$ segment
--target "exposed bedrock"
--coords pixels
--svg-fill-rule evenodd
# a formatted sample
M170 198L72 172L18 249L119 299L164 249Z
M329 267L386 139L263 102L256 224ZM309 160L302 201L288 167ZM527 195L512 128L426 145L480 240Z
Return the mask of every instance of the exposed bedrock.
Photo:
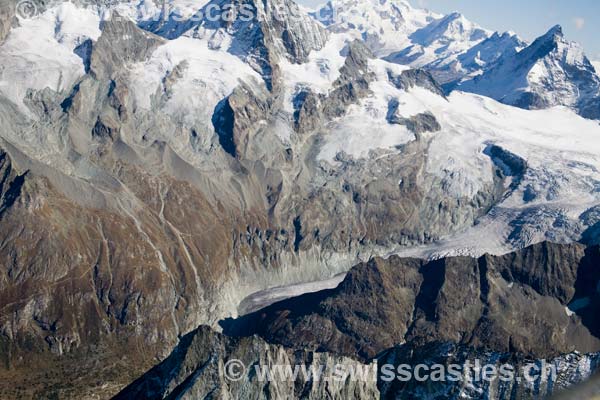
M416 347L435 341L456 343L497 352L521 354L534 358L548 358L575 351L592 352L600 350L600 326L594 317L600 298L598 287L600 283L600 253L598 247L585 247L581 245L558 245L544 243L503 256L484 256L478 259L465 257L449 258L430 262L393 256L386 260L376 258L353 268L337 288L286 300L238 319L223 321L224 333L243 336L258 334L269 341L291 347L311 349L358 357L363 360L371 359L384 350L405 342Z
M472 370L470 378L454 381L447 379L443 381L424 384L415 380L404 382L386 379L385 371L380 371L380 379L378 385L382 399L415 400L423 400L432 398L457 399L536 400L542 398L567 398L577 391L570 392L565 389L588 380L600 366L600 353L583 354L575 352L544 360L525 357L511 353L501 353L475 349L471 347L449 343L432 343L416 347L408 345L401 345L387 351L378 359L379 365L390 364L396 366L407 364L413 366L424 364L435 370L434 365L443 365L448 372L457 365L462 366L478 363L489 370L494 368L498 371L513 371L512 376L508 374L491 381L482 378L481 371ZM532 374L525 375L525 371L540 371Z
M11 0L7 1L3 1L0 5L0 44L2 44L9 33L12 27L17 24L15 16L15 1Z
M416 87L421 87L441 96L444 96L444 92L442 88L434 78L429 71L421 69L410 69L397 74L391 71L388 71L388 78L397 88L407 90Z
M151 400L171 398L190 399L217 398L246 399L311 399L318 400L326 398L337 399L375 399L380 397L375 379L360 381L341 380L337 381L311 378L298 374L299 379L295 380L277 379L260 381L255 368L272 368L276 365L283 366L302 366L306 371L323 369L329 373L337 368L354 369L377 372L375 364L365 365L348 358L329 354L306 351L294 351L275 345L270 345L258 337L233 339L215 332L207 327L201 327L182 338L173 353L161 363L120 392L114 400L140 398ZM232 360L242 363L247 368L237 381L224 377L225 365ZM370 375L376 378L376 372Z
M326 397L334 399L387 398L402 399L474 399L529 400L548 397L589 378L600 366L600 345L598 324L593 319L600 297L597 288L600 278L598 263L600 252L597 247L545 243L499 257L485 256L478 259L463 257L429 261L392 257L388 260L378 259L356 266L336 289L305 295L278 303L242 318L223 322L225 333L235 337L219 335L206 326L183 337L173 352L162 362L144 374L118 394L115 399L138 397L151 399L182 398L200 398L217 395L226 397L266 399L287 398L314 399ZM401 380L395 374L400 365L422 366L444 365L446 375L453 368L471 368L469 375L464 369L459 379ZM277 378L276 366L321 371L326 378L333 371L368 371L359 379L308 379L300 372L295 380ZM246 367L235 381L228 378L226 364L237 359ZM483 379L482 366L497 368L503 379ZM273 381L265 381L261 372L271 367Z
M190 66L181 62L165 73L155 91L150 92L147 110L136 96L130 66L150 59L166 40L120 18L103 22L101 36L74 53L82 58L84 75L66 90L29 90L22 107L0 98L0 124L3 128L0 176L0 305L0 331L5 365L29 379L34 392L47 362L108 360L103 366L127 356L135 358L140 371L168 354L181 336L204 324L215 325L219 319L236 315L238 304L249 294L274 286L328 278L395 246L427 243L472 224L505 194L503 172L490 162L488 168L500 171L473 195L456 196L444 178L426 172L428 138L421 138L394 150L375 152L374 157L354 158L340 151L335 160L319 159L319 151L331 129L331 118L339 118L370 94L369 52L358 42L349 43L344 52L346 60L328 95L309 94L299 103L297 119L282 106L285 87L248 79L223 96L198 109L198 121L165 110ZM288 32L285 25L269 26L287 49L276 53L298 63L313 49L322 48L321 28L310 28L315 36L309 42ZM75 397L94 392L97 379L81 368ZM130 375L109 378L115 388L129 382ZM113 371L129 371L125 360ZM275 70L279 64L267 57L268 64ZM168 36L158 28L154 32Z

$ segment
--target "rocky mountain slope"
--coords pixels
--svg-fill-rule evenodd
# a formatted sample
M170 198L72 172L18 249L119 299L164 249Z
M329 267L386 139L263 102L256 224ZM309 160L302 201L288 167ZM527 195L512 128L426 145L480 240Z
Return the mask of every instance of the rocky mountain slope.
M313 368L316 372L319 368L332 369L336 365L345 368L364 368L376 376L376 365L363 365L349 358L322 353L292 351L276 345L271 345L256 337L251 338L233 339L217 333L206 327L201 327L182 338L173 353L160 364L120 392L114 399L163 399L168 398L191 399L216 398L246 399L273 399L288 398L319 399L328 398L351 399L374 399L380 396L375 378L352 382L346 381L328 381L312 378L299 374L297 381L278 379L261 382L254 370L248 369L248 376L243 375L238 379L226 379L223 373L229 360L238 360L246 366L272 367L276 365L302 365L308 372Z
M123 391L116 399L141 395L145 398L165 398L176 393L184 398L196 398L208 390L222 390L230 394L240 393L239 387L251 388L252 398L276 398L272 390L290 394L292 389L278 388L278 381L263 390L256 390L261 380L251 371L246 371L241 381L230 384L218 380L211 370L230 359L244 360L245 365L272 366L283 359L295 366L299 362L285 358L292 353L302 362L308 351L318 351L310 359L314 364L327 365L331 358L322 351L358 359L368 366L378 364L377 382L378 392L361 387L346 386L344 395L334 386L330 395L334 398L375 398L422 399L442 396L447 399L470 398L519 399L545 398L574 383L583 381L600 367L600 342L600 326L595 316L600 296L599 248L543 243L505 256L497 257L487 255L478 259L462 257L432 261L392 257L386 260L376 259L354 267L338 287L281 302L239 319L223 322L224 332L241 338L226 339L203 328L185 338L169 358ZM478 359L483 364L523 366L528 362L543 360L556 368L556 373L545 371L535 381L525 382L521 377L491 383L472 377L456 382L424 383L414 379L408 382L386 379L385 365L459 364ZM271 343L283 344L288 350L272 357L272 344L256 359L256 333ZM304 388L302 380L296 388L294 397L311 398L324 395L318 387ZM205 344L211 338L220 344Z
M566 40L560 26L555 26L528 47L516 54L503 58L499 64L482 75L460 85L460 90L470 91L497 99L503 103L529 109L539 109L559 105L570 107L586 118L600 119L600 77L578 44Z
M353 268L337 288L290 299L236 320L223 323L225 333L238 336L260 335L269 341L292 347L334 352L367 360L399 343L409 344L414 347L430 342L452 342L503 353L514 352L537 358L549 358L574 351L587 353L600 351L600 326L594 317L599 299L600 271L597 267L600 254L597 247L586 248L579 245L555 245L544 243L504 256L484 256L478 259L459 257L428 262L417 259L405 259L394 256L387 259L375 259Z
M0 12L0 181L0 346L2 354L1 382L18 382L1 388L0 397L36 397L89 398L99 391L108 398L170 353L181 337L203 324L215 327L220 319L237 316L240 304L249 295L272 287L328 279L375 255L410 254L433 259L444 255L502 253L544 240L597 242L600 217L598 125L565 109L532 111L516 109L481 96L459 92L446 96L429 72L381 60L356 32L322 27L289 0L214 1L198 4L177 0L168 1L166 11L154 2L42 2L34 15L24 16L9 7ZM198 17L213 6L229 6L236 18L223 22ZM244 20L242 10L250 10L253 20ZM422 28L435 21L424 14ZM288 10L283 19L275 16L276 10Z

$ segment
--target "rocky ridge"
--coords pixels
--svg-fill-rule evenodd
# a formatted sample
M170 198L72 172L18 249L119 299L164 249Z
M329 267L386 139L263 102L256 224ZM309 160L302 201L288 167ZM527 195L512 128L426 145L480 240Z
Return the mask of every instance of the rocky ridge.
M249 294L275 286L328 278L376 255L411 249L410 245L437 245L442 238L470 229L481 218L509 215L507 223L518 222L515 235L493 232L497 253L537 241L549 235L574 241L585 231L590 242L596 239L593 207L598 204L593 142L583 149L564 145L538 124L548 118L514 118L514 110L471 95L444 96L431 74L382 61L353 35L327 33L314 22L260 20L219 25L194 20L179 22L167 15L157 25L126 2L115 4L99 1L89 8L70 2L52 3L33 19L19 19L0 47L0 147L2 151L2 198L0 250L0 341L4 350L2 381L22 383L2 390L1 397L38 396L48 381L58 383L47 395L82 398L108 383L103 395L110 396L151 365L166 357L182 336L203 324L216 325L221 318L236 315L239 303ZM499 129L496 119L526 121L514 129L521 140L549 136L561 146L560 153L546 143L516 142L506 128ZM274 7L296 8L288 1L247 2L267 17ZM562 115L576 131L593 134L595 128L569 114ZM50 377L44 375L53 364L66 366ZM450 251L479 253L460 244ZM486 152L492 142L503 151ZM97 362L106 367L99 372L92 366ZM529 202L523 211L520 197Z
M274 398L291 395L293 389L278 387L283 382L276 382L260 391L261 380L251 371L246 371L238 382L228 383L212 370L231 359L244 360L244 364L265 367L280 363L325 365L340 361L339 355L357 359L367 368L377 365L377 390L348 383L341 393L339 387L329 388L330 398L370 398L423 399L439 396L449 399L523 399L546 398L588 378L600 367L600 332L594 317L599 298L598 247L544 243L500 257L486 256L479 259L451 258L431 262L393 257L387 260L376 259L354 267L338 288L305 295L278 303L236 320L223 322L224 332L238 339L227 338L203 328L185 337L169 358L140 378L115 398L125 398L142 395L146 398L169 398L175 394L184 398L202 395L208 390L232 394L246 388L253 398ZM488 381L474 375L465 375L458 381L419 382L388 379L390 366L427 364L462 365L476 360L482 365L510 365L515 371L512 379ZM301 378L293 391L294 398L311 398L324 395L315 379L309 389ZM534 381L525 381L521 375L524 367L533 362L540 370ZM278 351L285 356L271 355L276 345L284 345L286 349ZM256 346L261 341L256 334L271 344ZM343 359L343 365L350 365L350 359ZM206 345L208 338L217 342Z
M114 400L135 398L154 399L176 398L185 399L212 398L251 399L274 399L289 398L316 399L330 398L361 399L371 399L380 397L375 378L356 381L339 381L320 379L299 374L297 380L274 379L261 381L254 367L273 368L277 365L304 366L306 371L332 371L336 365L340 368L362 368L373 372L371 376L376 377L376 364L364 365L351 359L324 353L290 351L280 346L271 345L256 337L252 338L232 339L215 332L207 327L201 327L182 338L173 353L160 364L115 396ZM226 364L232 360L239 361L249 369L238 379L229 379L225 377Z
M433 341L452 342L502 353L514 352L536 358L548 358L574 351L588 353L600 350L599 327L593 317L598 299L598 248L578 245L556 245L545 243L503 256L484 256L480 258L449 258L428 262L416 259L403 259L394 256L386 260L376 258L352 269L337 288L284 301L236 320L223 322L224 332L233 335L249 336L258 334L271 342L293 347L334 352L367 360L398 343L407 343L414 347Z

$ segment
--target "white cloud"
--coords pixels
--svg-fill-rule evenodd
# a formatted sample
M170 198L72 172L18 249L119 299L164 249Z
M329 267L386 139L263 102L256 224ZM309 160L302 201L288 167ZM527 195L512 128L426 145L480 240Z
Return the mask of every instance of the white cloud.
M574 19L573 17L573 22L576 28L576 29L580 30L584 28L585 24L585 19L582 17L575 17Z

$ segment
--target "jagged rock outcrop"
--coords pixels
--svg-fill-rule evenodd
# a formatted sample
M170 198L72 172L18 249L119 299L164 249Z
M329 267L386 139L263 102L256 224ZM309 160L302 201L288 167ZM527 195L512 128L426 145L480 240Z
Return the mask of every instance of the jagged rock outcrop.
M244 157L247 153L247 148L252 137L261 126L260 122L270 115L272 106L271 99L266 91L262 91L258 85L253 88L247 85L242 84L236 88L230 96L229 96L218 105L213 116L213 125L219 137L220 144L226 152L235 157Z
M398 88L404 90L408 90L414 87L421 87L441 96L445 96L443 90L431 74L425 70L421 69L410 69L402 72L398 75L389 69L388 74L389 80Z
M574 351L591 352L600 350L600 326L593 316L600 300L597 288L600 283L599 248L576 245L557 245L545 243L503 256L484 256L479 259L459 257L427 262L422 260L391 257L387 260L375 259L353 268L337 288L284 301L236 320L223 322L225 333L245 336L257 333L269 341L287 346L323 350L367 360L386 349L402 343L418 346L434 341L447 341L498 352L510 352L542 359Z
M376 372L375 365L363 365L348 358L322 353L292 351L276 345L271 345L256 337L252 338L233 339L215 332L208 327L201 327L182 338L173 353L162 362L116 395L114 400L140 398L151 400L176 398L183 399L217 398L238 399L324 399L372 399L380 397L375 379L361 381L341 380L337 381L324 379L337 365L346 368L365 368ZM269 368L275 370L274 365L296 367L304 366L306 371L323 369L323 379L307 376L299 372L297 380L274 377L270 380L264 378L257 371ZM235 379L231 379L224 375L227 362L233 360L239 360L246 368L239 377L234 374ZM238 368L231 372L239 373Z
M23 184L25 180L26 171L21 174L14 170L10 157L1 147L0 150L0 220L4 212L11 208L16 200L20 197Z
M366 46L361 41L353 41L344 49L346 54L345 62L340 71L340 76L333 84L333 89L323 102L323 115L328 119L339 117L343 115L349 105L355 103L369 92L369 83L374 77L369 71L368 65L369 59L373 58L372 54Z
M93 46L93 50L91 56L89 69L92 76L97 77L103 76L111 79L115 73L122 73L121 67L130 63L147 59L152 52L164 42L161 38L150 33L141 30L131 21L115 13L110 20L103 23L102 30L102 34L97 42ZM118 42L118 46L114 45Z
M401 365L415 366L423 363L431 368L435 365L445 366L444 378L448 378L451 365L461 367L462 379L458 380L447 379L437 382L432 381L427 384L413 380L406 382L389 379L392 368L388 367L387 372L380 370L380 378L378 386L381 391L381 398L403 400L441 398L452 400L467 399L532 400L560 395L569 387L586 381L600 366L600 353L585 354L571 353L554 358L541 360L522 357L511 353L499 353L478 350L465 346L460 346L450 343L433 343L415 348L409 345L401 345L387 351L378 359L379 365L392 365L397 368ZM489 369L496 368L495 377L492 381L484 379L482 374L483 366ZM471 368L470 374L466 373L465 368ZM475 367L474 363L479 363L479 371Z
M294 127L299 133L313 131L332 119L341 117L345 114L349 106L356 103L369 94L369 83L375 78L369 70L368 63L374 56L362 42L356 40L349 43L344 49L345 61L339 72L339 76L332 85L332 89L327 95L314 93L309 89L303 89L297 93L294 99Z
M405 125L411 132L415 133L416 137L418 138L420 134L427 132L435 132L440 130L441 126L433 114L429 113L423 113L412 116L408 118L403 117L398 114L399 105L397 101L392 100L389 105L388 114L388 121L392 124Z

